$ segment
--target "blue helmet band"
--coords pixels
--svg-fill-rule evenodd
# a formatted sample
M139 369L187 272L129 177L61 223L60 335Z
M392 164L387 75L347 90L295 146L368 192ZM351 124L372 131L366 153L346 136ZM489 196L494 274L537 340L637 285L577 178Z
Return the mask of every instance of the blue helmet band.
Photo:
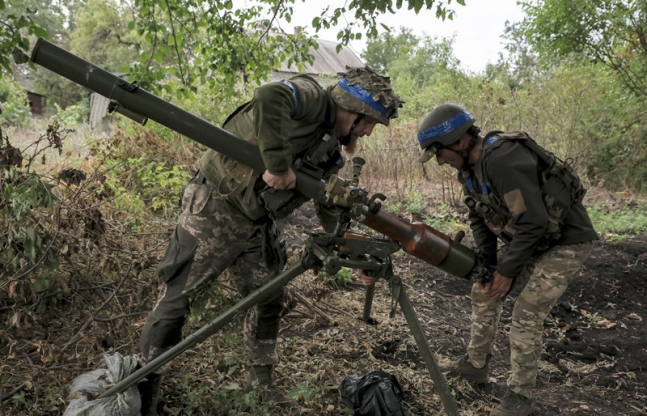
M337 84L338 85L353 96L370 107L375 110L380 114L389 119L392 114L392 111L390 111L379 101L374 101L372 94L367 91L357 84L349 85L348 79L344 77L339 80Z
M442 123L418 133L417 137L421 147L425 147L426 144L457 129L470 121L475 120L469 111L463 110Z

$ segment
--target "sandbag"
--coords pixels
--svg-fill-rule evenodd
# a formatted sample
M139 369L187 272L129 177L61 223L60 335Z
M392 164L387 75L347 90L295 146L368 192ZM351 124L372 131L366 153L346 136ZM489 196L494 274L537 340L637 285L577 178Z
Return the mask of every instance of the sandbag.
M106 391L114 385L132 374L137 368L137 356L123 356L116 352L113 356L104 355L104 359L108 368L94 370L83 374L75 378L70 393L70 402L63 416L139 416L141 412L141 401L139 391L136 384L123 392L102 399L88 400L88 394L96 396Z
M361 376L357 375L350 375L345 377L338 388L340 392L342 400L346 406L354 410L354 416L409 416L410 414L408 407L400 402L403 396L403 391L396 377L384 371L378 370Z

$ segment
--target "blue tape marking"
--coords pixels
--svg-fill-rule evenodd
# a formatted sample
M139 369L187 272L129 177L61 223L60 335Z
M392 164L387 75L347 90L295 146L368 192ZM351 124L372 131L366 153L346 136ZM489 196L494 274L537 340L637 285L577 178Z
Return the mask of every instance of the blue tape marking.
M419 133L417 137L420 144L423 148L425 144L454 130L460 127L473 119L472 115L467 111L463 111L458 113L444 122L438 125L430 127L430 128Z
M295 98L296 106L294 111L292 112L291 117L295 116L299 111L300 107L300 100L299 93L294 84L287 80L283 79L278 82L280 82L288 86L292 90L294 98Z
M369 106L385 117L390 118L390 111L379 101L374 101L372 94L367 91L360 86L356 84L350 86L347 78L342 78L338 83L339 86L348 92L353 96Z

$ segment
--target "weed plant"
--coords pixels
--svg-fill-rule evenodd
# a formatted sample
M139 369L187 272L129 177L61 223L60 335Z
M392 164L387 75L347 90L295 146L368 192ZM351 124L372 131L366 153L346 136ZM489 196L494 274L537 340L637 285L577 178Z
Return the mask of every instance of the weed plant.
M647 231L647 202L641 201L627 204L616 204L612 206L598 202L588 206L588 212L594 227L599 234L638 234Z

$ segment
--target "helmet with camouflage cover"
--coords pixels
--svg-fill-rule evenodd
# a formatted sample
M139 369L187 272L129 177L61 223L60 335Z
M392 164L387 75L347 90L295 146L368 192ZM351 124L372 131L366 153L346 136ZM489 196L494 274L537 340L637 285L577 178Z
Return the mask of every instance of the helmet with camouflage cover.
M347 72L338 74L342 78L332 87L331 95L336 104L347 110L373 117L380 123L388 126L390 119L398 117L398 110L404 102L394 91L391 86L389 77L381 75L369 66L363 67L346 67Z
M419 163L424 163L431 159L436 153L440 149L451 145L458 141L470 128L476 120L469 111L458 105L454 104L443 104L434 108L423 120L419 125L417 137L421 147L424 150L419 159Z

